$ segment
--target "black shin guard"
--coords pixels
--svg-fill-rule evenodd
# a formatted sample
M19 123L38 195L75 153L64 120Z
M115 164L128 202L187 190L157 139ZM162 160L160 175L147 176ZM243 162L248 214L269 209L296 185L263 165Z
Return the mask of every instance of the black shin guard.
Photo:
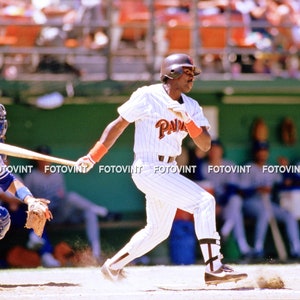
M206 239L201 239L200 238L199 243L203 254L205 264L208 265L209 265L210 270L213 271L214 269L213 262L219 259L222 259L222 255L220 253L220 241L219 239L209 238L204 238ZM206 250L203 246L202 248L201 246L206 245L207 245L207 249Z

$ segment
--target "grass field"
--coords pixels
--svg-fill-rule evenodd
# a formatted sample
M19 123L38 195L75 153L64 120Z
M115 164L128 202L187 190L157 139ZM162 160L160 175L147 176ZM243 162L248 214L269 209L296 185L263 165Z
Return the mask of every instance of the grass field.
M168 299L172 300L181 299L185 300L196 299L230 300L253 299L259 300L268 299L300 299L300 288L299 284L300 264L262 264L260 265L234 265L235 269L248 273L248 278L237 283L228 283L216 286L206 286L203 279L204 266L130 266L126 268L127 278L119 282L111 282L104 279L98 267L67 268L47 269L43 268L31 269L4 269L0 271L0 299L26 299L30 300L41 299L71 300L78 299L116 299L121 300L144 299L159 300Z

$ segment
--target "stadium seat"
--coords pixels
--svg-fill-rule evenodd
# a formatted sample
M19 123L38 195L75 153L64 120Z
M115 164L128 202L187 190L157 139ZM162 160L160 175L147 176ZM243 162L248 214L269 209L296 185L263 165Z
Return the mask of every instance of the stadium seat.
M145 5L145 1L141 0L122 0L118 2L119 16L118 25L122 26L123 30L121 38L124 40L132 41L136 41L140 40L144 38L147 30L147 24L149 20L150 16L147 6Z
M244 47L250 47L254 46L246 43L247 29L241 14L235 13L228 15L221 13L220 14L208 15L199 15L199 35L200 47L205 48L219 49L222 50L227 46ZM191 48L191 36L192 20L190 15L186 13L179 13L175 14L165 15L160 17L160 22L164 21L167 25L167 30L166 37L169 42L169 52L172 52L180 50L187 51Z

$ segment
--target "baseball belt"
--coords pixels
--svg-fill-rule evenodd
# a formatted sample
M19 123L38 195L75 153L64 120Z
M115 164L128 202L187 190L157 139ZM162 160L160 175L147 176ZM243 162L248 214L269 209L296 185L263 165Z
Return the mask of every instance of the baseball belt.
M158 160L161 162L171 163L175 161L176 157L168 156L166 156L158 155Z

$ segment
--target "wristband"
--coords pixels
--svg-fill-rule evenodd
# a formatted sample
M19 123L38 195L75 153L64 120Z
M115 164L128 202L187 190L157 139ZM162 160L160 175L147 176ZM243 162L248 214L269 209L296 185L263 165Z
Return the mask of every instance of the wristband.
M94 146L89 152L88 154L94 162L99 162L102 157L108 152L108 150L103 144L98 141Z
M185 124L187 130L191 138L195 138L200 135L203 131L202 128L197 126L193 120L191 120L191 121Z
M31 193L27 187L24 186L16 190L15 195L18 198L23 201L24 201L24 200L27 196L31 196L32 198L32 194Z
M95 165L96 162L93 160L90 154L88 154L87 157L90 161L91 162L93 162L91 163Z

